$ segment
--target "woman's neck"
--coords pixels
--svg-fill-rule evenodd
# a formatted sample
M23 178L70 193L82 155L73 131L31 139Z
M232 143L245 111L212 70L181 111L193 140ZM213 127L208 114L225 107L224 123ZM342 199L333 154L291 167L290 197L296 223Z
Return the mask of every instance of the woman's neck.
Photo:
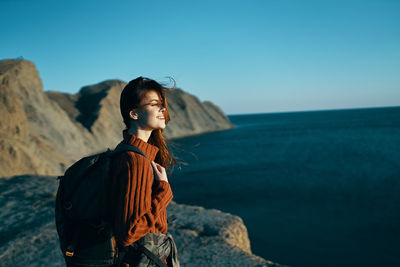
M153 130L146 130L140 129L134 125L131 124L130 128L128 129L128 133L132 134L144 141L147 142L151 135L152 131Z

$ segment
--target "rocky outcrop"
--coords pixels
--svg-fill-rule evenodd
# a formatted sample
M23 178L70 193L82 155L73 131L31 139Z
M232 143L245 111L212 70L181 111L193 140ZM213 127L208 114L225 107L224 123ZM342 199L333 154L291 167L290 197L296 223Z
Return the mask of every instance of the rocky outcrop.
M0 111L2 115L0 121L0 177L4 177L27 173L32 174L58 175L64 171L66 167L83 156L114 147L121 139L121 133L124 127L119 109L119 96L126 83L118 80L109 80L93 85L84 87L76 94L69 94L57 92L44 92L38 72L32 62L21 60L1 60L0 65ZM165 132L167 138L173 138L213 131L227 129L234 127L219 108L211 104L200 102L196 97L177 89L167 92L171 118Z
M168 215L175 215L177 219L169 225L169 232L171 232L177 244L178 249L182 266L275 266L277 267L281 265L266 260L251 253L250 245L247 230L241 218L236 216L213 209L205 209L201 207L171 203L167 209Z
M0 122L0 176L8 176L20 173L35 173L50 174L59 173L72 162L72 158L82 155L89 149L94 147L89 132L82 127L72 122L64 111L42 91L42 86L36 69L32 62L18 60L0 61L0 110L2 114Z
M54 206L55 196L58 184L55 177L43 176L18 176L0 181L0 219L2 223L0 227L0 257L2 266L65 266L59 247L54 220ZM169 230L175 238L182 266L280 266L252 254L246 228L240 218L217 210L208 210L203 208L171 203L168 208L168 215L175 215L177 219L169 225Z
M222 111L216 106L210 102L200 102L198 98L179 89L176 89L172 91L167 91L167 97L172 120L170 122L165 131L167 137L172 138L180 137L197 134L204 133L204 129L208 129L208 131L215 131L228 129L233 127Z

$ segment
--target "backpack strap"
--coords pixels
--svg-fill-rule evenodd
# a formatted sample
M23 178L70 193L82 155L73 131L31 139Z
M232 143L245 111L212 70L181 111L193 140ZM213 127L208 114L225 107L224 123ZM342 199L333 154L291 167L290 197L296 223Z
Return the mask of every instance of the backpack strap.
M74 232L70 243L66 248L65 253L64 251L64 256L65 258L69 257L70 258L74 256L74 251L77 246L79 242L79 239L78 241L81 231L81 227L79 226L75 227L77 228L75 232Z
M139 154L143 156L147 159L147 156L138 148L132 145L130 145L122 142L117 145L117 147L111 152L113 156L114 155L125 152L126 151L131 151Z
M162 262L160 258L153 253L148 249L145 247L141 245L138 246L139 250L140 251L144 253L144 254L160 267L169 267L163 262Z
M160 258L151 251L142 245L136 242L132 244L126 248L131 249L132 249L137 252L137 253L146 255L153 263L160 267L168 267ZM120 260L123 262L134 265L135 264L137 264L137 258L135 257L131 258L132 254L125 250L124 254L123 255Z

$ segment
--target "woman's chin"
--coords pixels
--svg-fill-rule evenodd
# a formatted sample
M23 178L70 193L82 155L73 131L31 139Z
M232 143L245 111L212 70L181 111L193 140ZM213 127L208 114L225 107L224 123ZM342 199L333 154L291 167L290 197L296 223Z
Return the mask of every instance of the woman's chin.
M164 123L163 123L159 125L158 129L161 129L162 130L166 128L166 124Z

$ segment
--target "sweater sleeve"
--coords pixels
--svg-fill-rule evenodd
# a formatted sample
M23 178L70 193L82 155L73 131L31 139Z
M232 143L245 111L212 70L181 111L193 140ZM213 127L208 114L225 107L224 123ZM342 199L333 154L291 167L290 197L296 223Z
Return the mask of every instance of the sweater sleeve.
M164 181L157 182L152 191L153 175L150 163L147 159L138 155L133 155L129 161L125 161L121 167L120 174L118 178L120 191L121 195L116 204L115 225L115 234L121 245L126 246L136 241L148 233L156 227L156 223L165 220L165 209L172 199L173 195L169 183ZM160 225L167 225L166 221ZM158 229L161 231L164 229Z

